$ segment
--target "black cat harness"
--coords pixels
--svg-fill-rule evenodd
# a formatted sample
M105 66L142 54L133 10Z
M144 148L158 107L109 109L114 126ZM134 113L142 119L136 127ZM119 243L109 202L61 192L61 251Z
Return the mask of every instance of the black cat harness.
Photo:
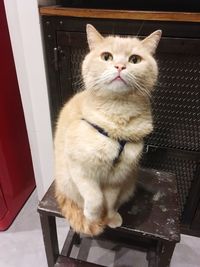
M116 140L119 144L119 148L117 156L115 157L113 161L113 165L116 165L114 164L118 163L120 156L123 151L125 146L128 141L123 139L118 139ZM101 134L109 138L112 138L109 135L104 129L97 125L92 123L87 120L83 118L81 119L83 120L93 127L94 128Z

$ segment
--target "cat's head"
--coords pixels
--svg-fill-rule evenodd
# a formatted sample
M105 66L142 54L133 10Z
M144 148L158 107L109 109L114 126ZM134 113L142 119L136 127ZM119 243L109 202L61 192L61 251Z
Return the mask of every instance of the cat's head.
M157 30L143 40L137 38L113 36L103 37L93 26L88 24L86 28L89 47L90 51L85 58L82 65L82 73L86 89L89 89L97 91L101 94L113 92L118 93L133 93L133 92L145 95L150 93L154 86L157 79L158 71L156 62L153 56L161 37L161 31Z

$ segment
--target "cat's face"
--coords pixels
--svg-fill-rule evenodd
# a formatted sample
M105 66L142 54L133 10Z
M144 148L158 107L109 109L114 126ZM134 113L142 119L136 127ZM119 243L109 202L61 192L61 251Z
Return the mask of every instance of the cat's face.
M155 51L161 36L161 31L157 31L152 34L142 41L136 38L130 38L114 37L110 36L105 38L100 35L92 25L87 25L87 36L90 49L90 53L86 56L82 66L82 72L84 81L87 89L96 90L101 93L109 92L124 93L135 92L149 95L157 79L158 70L156 62L153 57Z

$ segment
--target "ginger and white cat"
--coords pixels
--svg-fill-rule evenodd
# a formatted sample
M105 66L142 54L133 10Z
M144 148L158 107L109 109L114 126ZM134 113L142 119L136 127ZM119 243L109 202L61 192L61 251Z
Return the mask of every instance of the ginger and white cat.
M100 234L106 225L116 228L122 224L122 218L117 211L120 205L125 202L133 195L137 176L137 167L143 147L143 138L153 130L151 110L149 98L157 79L158 68L153 55L161 37L161 30L156 31L143 40L127 37L126 38L109 36L104 38L92 25L87 25L87 37L90 51L86 56L82 65L82 72L85 89L78 93L68 102L64 105L59 116L55 136L55 163L56 197L62 213L76 232L92 235Z

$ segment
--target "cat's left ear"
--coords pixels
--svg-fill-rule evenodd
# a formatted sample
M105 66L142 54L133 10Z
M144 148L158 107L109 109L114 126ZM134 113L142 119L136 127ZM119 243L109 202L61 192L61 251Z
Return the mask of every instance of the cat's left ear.
M87 24L86 27L87 37L88 43L90 50L94 49L96 46L98 44L103 41L104 37L90 24Z
M154 32L145 38L142 42L142 43L148 50L151 54L154 54L158 45L159 42L161 38L162 32L161 30L158 30Z

